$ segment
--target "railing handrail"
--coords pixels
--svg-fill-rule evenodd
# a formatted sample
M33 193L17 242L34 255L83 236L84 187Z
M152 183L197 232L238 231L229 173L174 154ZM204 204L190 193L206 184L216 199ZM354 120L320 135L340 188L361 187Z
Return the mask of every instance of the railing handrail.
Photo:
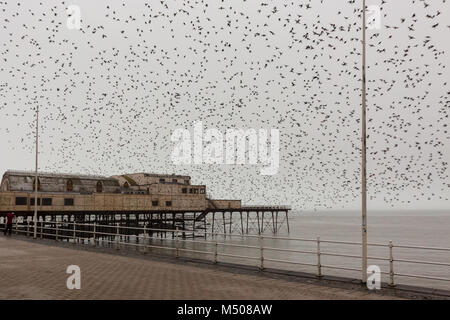
M166 228L153 228L141 226L137 227L116 225L107 224L109 225L78 221L43 221L43 223L55 224L56 223L60 225L63 224L82 226L92 226L118 229L143 230L144 228L148 231L171 232L176 232L177 229ZM396 244L392 246L396 248L413 249L433 250L440 251L450 251L450 247L417 246L411 245ZM260 235L238 234L234 234L217 232L199 231L199 233L214 236L240 237L241 238L251 238L258 239ZM265 239L297 241L310 242L316 242L318 239L308 238L287 237L263 235L264 240ZM325 243L338 244L361 245L361 242L353 241L348 241L328 239L320 239L320 242ZM369 241L368 246L389 247L389 244L377 243L370 243ZM192 233L192 231L183 230L182 228L177 230L180 232L188 232Z
M291 210L291 206L287 205L271 205L267 206L263 205L246 205L241 207L243 209L259 209L263 210L268 209L272 209L277 210L275 209L287 210Z

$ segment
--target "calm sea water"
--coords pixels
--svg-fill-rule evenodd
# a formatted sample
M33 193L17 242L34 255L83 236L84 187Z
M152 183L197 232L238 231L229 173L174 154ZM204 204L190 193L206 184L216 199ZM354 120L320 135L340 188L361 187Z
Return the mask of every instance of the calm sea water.
M404 245L438 247L450 248L450 212L433 212L429 213L417 212L396 212L388 213L370 213L368 219L368 243L375 243L388 244L391 239L394 245L393 254L394 260L398 259L440 262L450 264L450 252L414 249L397 248L396 245ZM290 234L282 229L277 236L296 238L316 239L319 235L322 240L332 240L361 242L361 216L354 214L336 213L293 213L290 217ZM268 249L264 251L265 267L270 267L315 273L318 267L269 261L272 259L317 264L317 255L291 252L282 252ZM395 261L394 266L394 272L400 273L435 277L450 278L450 266L436 266L410 263ZM243 248L218 245L218 253L251 256L255 259L238 258L219 255L218 260L222 261L255 265L259 265L259 248ZM291 249L316 252L317 246L315 242L308 242L289 240L263 239L264 247ZM415 285L450 290L450 281L418 279L402 276L395 276L395 283ZM345 266L351 268L361 268L361 259L329 256L321 256L321 264L327 266ZM332 244L321 242L321 252L340 253L361 256L361 247L356 245ZM211 240L221 243L245 244L259 247L258 238L249 238L238 236L232 237L220 237ZM182 247L187 249L214 252L214 245L203 243L201 239L195 239L201 242L183 242ZM323 267L322 274L345 276L361 279L361 272L334 269ZM375 247L369 246L368 256L389 259L389 251L387 247ZM375 259L369 259L369 265L378 265L382 272L389 273L389 262ZM181 254L200 258L213 259L213 255L187 252ZM155 240L153 244L173 245L173 241L167 240ZM388 275L382 275L382 280L388 282ZM272 236L267 231L264 236Z

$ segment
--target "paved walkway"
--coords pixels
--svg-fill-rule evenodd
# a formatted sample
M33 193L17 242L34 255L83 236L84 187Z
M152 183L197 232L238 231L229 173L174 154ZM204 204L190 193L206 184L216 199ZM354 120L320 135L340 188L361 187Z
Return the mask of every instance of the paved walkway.
M256 275L238 274L207 268L104 253L81 250L42 244L39 239L35 242L6 237L2 235L0 239L0 299L392 299L388 297L362 291L354 291L317 285L270 278ZM78 265L81 269L81 290L70 290L65 286L68 276L66 269L68 265Z

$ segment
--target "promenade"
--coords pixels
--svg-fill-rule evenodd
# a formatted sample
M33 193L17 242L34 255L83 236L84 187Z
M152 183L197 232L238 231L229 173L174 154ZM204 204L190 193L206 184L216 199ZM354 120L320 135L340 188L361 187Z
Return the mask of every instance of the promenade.
M0 235L0 299L283 299L396 299L393 297L363 290L357 290L329 287L312 283L273 278L262 275L242 274L220 270L213 267L205 267L188 264L154 260L148 255L144 258L86 250L61 246L45 244L42 240L30 241L13 236L7 237ZM70 265L78 265L81 270L81 290L69 290L66 286L68 275L65 268Z

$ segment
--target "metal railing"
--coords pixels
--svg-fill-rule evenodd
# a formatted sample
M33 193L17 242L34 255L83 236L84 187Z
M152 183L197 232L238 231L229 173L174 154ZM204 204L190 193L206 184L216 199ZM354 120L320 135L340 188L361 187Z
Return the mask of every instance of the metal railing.
M273 205L269 206L263 205L244 205L246 206L242 206L242 209L256 210L260 209L261 210L272 210L270 209L277 210L291 210L291 206L287 205Z
M228 257L258 261L259 270L264 270L266 261L287 264L315 267L317 277L323 277L323 269L332 269L362 272L361 268L338 265L322 264L322 257L327 256L354 259L361 259L361 255L323 251L322 244L329 244L347 246L361 246L360 242L329 240L318 237L314 239L259 235L230 234L201 231L201 235L210 236L210 239L206 238L201 240L183 238L184 233L192 234L192 231L186 231L178 229L164 229L141 227L134 227L117 225L109 225L90 223L43 221L39 221L37 225L37 232L38 238L49 237L57 241L65 239L75 244L85 240L95 246L104 242L114 245L116 249L120 250L121 246L133 246L137 249L142 247L142 253L147 253L149 248L156 248L175 252L176 258L180 257L180 252L188 252L209 255L214 263L219 263L219 257ZM450 282L450 278L416 274L401 273L394 270L394 262L399 263L430 265L449 268L446 274L450 274L450 263L444 262L394 258L394 248L434 251L450 252L450 248L403 245L394 245L392 241L386 244L378 243L368 243L368 247L377 247L388 248L389 257L369 256L368 259L389 262L389 272L381 272L381 274L389 275L389 286L396 286L395 277L405 277L421 279L445 281ZM313 244L316 250L304 250L285 248L264 246L264 239L293 241ZM269 251L296 253L315 256L315 263L300 261L270 258L264 254ZM12 233L33 236L33 222L14 223ZM237 237L257 240L257 245L252 245L218 241L218 236L231 237ZM237 248L244 248L254 250L258 253L252 256L225 252L219 252L218 247ZM199 243L211 245L213 250L201 250L184 248L179 243ZM158 240L173 241L174 246L152 244L150 240ZM161 238L152 234L159 232L172 233L173 238ZM121 241L126 237L135 236L135 243ZM4 222L0 225L6 226Z

